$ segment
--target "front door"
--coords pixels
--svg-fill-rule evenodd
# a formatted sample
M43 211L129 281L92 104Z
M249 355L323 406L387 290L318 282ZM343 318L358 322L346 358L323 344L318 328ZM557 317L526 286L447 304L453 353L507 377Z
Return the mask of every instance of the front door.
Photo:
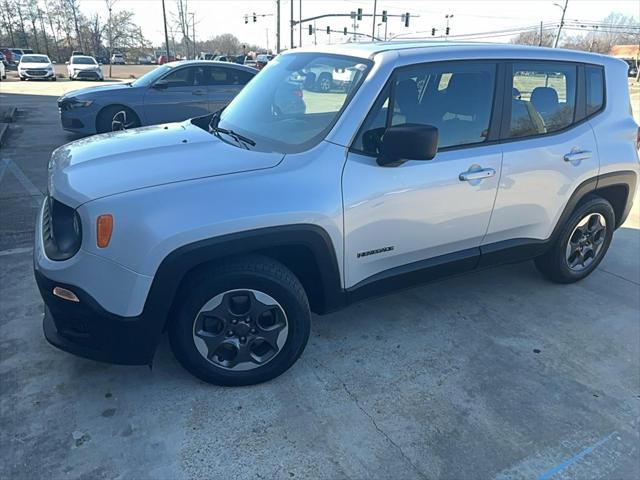
M144 113L146 124L155 124L180 121L199 116L205 115L209 112L208 93L205 75L205 67L199 66L190 66L188 67L177 67L148 88L144 100Z
M492 115L498 66L490 62L448 62L407 67L396 72L389 85L374 106L348 154L343 177L345 240L345 284L348 289L378 274L392 273L395 267L410 268L420 266L422 261L449 255L443 259L476 258L482 240L487 230L498 185L502 159L501 145L491 142L494 137ZM407 161L394 167L380 167L376 160L380 139L386 127L406 123L428 124L437 127L439 132L439 149L435 158L429 161Z

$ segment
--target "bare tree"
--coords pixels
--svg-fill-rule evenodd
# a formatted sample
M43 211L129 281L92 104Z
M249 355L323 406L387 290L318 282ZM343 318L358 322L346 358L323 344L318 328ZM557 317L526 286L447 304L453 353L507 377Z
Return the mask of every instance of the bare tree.
M539 30L531 30L524 32L520 33L516 38L512 39L511 43L525 45L540 46L549 47L553 46L555 35L552 31L548 31L543 30L541 39Z

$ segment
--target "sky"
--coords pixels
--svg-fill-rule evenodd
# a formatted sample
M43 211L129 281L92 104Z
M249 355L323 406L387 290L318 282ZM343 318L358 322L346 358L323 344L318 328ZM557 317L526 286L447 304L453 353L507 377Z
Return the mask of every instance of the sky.
M385 10L390 14L411 13L409 27L405 27L401 18L388 18L387 37L407 38L430 35L433 27L444 33L447 14L454 16L450 20L450 35L489 32L498 32L473 38L473 40L508 41L510 37L499 31L517 27L531 27L542 22L551 29L559 22L563 9L553 3L563 5L565 0L440 0L377 0L377 14ZM274 49L276 41L276 0L188 0L189 11L195 13L195 27L197 40L204 40L223 33L233 33L243 42L262 45ZM615 11L640 19L640 0L568 0L566 20L598 21ZM114 10L126 9L132 11L146 38L158 47L164 38L161 0L117 0ZM302 18L331 13L347 14L360 8L366 13L373 14L374 0L302 0ZM308 35L308 23L303 26L302 45L322 44L344 42L346 38L342 33L326 34L326 27L340 31L345 27L353 31L352 20L348 18L325 18L316 21L316 35ZM295 19L299 18L300 0L281 0L281 47L287 49L290 45L289 21L292 3ZM105 0L80 0L81 9L86 14L100 13L106 17ZM169 26L175 28L176 0L165 0ZM372 35L373 19L369 17L359 22L357 31ZM254 14L258 14L257 22L244 23L244 14ZM296 26L294 34L294 46L299 46L299 32ZM384 23L375 29L384 37ZM567 30L568 35L580 32ZM379 17L375 24L382 23Z

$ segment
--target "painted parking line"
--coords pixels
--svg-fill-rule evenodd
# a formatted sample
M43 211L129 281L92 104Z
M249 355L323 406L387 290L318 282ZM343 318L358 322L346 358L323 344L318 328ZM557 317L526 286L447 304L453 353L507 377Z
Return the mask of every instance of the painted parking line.
M590 453L610 440L617 432L613 432L605 437L601 439L593 445L586 448L567 460L557 465L544 473L538 477L538 480L549 480L555 475L566 468L574 464Z
M22 186L28 193L31 198L34 205L39 208L42 202L43 196L42 192L33 184L16 163L9 159L4 158L0 160L0 181L1 181L6 171L10 171L16 178Z
M33 247L23 247L19 248L16 248L4 250L0 251L0 257L30 253L33 251Z

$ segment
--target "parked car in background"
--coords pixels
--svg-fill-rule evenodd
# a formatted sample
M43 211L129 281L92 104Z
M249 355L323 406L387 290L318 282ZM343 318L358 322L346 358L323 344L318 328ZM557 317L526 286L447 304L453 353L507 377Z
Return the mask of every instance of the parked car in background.
M631 77L636 77L638 73L638 65L635 61L631 61L627 63L629 64L628 72L628 76Z
M130 83L88 88L70 92L58 99L63 129L85 134L100 133L162 123L178 121L207 114L220 109L227 105L251 78L256 74L257 70L243 66L221 62L205 61L184 61L168 63L158 67Z
M13 48L11 49L10 49L12 54L13 60L16 64L20 62L20 60L24 53L22 49Z
M266 66L268 62L272 60L273 59L273 55L265 54L258 54L256 58L256 67L259 71L260 70Z
M22 49L23 55L29 54L33 54L35 52L32 49L28 48L24 48Z
M639 171L638 126L631 113L626 63L611 57L561 49L544 49L519 45L394 42L354 44L285 51L220 113L184 122L80 140L55 150L49 163L49 189L36 223L34 259L36 281L45 303L44 332L49 343L77 355L124 364L149 365L164 331L178 361L199 379L221 385L245 385L263 382L282 374L296 362L308 342L312 312L321 314L414 284L507 263L533 259L541 275L558 284L571 284L591 275L606 255L615 231L624 223L637 193ZM281 86L314 70L355 72L348 91L321 93L302 89L306 108L289 112L279 107ZM611 290L602 274L583 288L595 296ZM577 297L575 316L594 319L602 328L615 328L609 320L585 315ZM558 286L558 297L573 302L577 289ZM470 281L459 295L490 295L486 288L474 292ZM436 306L456 313L456 304ZM380 375L395 374L396 365ZM338 321L323 329L341 328Z
M67 72L70 80L97 80L102 81L104 77L102 69L100 65L96 60L96 59L90 56L80 55L73 55L67 63Z
M255 60L248 57L247 57L244 62L244 65L247 66L254 68L256 68L257 63L256 62Z
M125 64L125 60L124 55L119 53L116 53L111 56L111 63L115 65L119 64L123 65Z
M214 58L215 61L224 62L234 62L235 64L235 57L233 57L225 55L219 55Z
M199 60L214 60L215 56L215 54L207 52L201 52L199 56L198 57Z
M19 77L21 81L35 79L56 81L56 76L53 63L51 61L48 56L40 54L27 54L22 56L17 68Z
M167 57L167 55L160 55L158 58L156 63L159 65L163 65L170 62L175 62L176 60L175 56L171 55L172 56Z
M85 55L83 51L79 51L73 50L75 51L72 51L71 57L76 56L83 56Z
M150 55L143 55L138 57L138 64L143 65L150 65L155 63L155 62L154 58Z
M4 62L6 67L10 67L9 66L14 64L14 61L13 54L10 48L4 47L0 47L0 53L2 53L4 57Z
M0 80L5 79L7 78L6 73L6 69L3 59L4 61L4 56L1 52L0 54Z

